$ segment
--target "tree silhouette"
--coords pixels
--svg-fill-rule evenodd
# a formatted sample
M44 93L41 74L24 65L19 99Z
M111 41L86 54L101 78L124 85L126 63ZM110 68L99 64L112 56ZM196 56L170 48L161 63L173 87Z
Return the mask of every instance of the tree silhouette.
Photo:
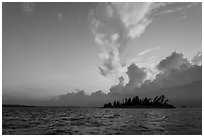
M114 101L113 104L111 103L104 104L104 108L118 108L135 107L141 107L139 108L143 107L147 108L150 107L151 109L151 107L155 108L153 107L160 108L173 108L175 107L169 104L168 103L168 99L163 95L159 96L156 96L153 101L151 98L144 97L146 98L141 99L137 96L136 96L132 98L126 98L122 100L122 104L120 101Z

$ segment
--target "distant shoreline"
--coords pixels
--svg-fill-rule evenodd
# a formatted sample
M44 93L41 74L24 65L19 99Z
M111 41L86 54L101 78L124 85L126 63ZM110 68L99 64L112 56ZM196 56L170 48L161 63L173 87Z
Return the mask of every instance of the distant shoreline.
M12 108L19 107L56 107L60 108L60 107L75 108L96 108L109 109L109 108L99 107L90 107L86 106L88 107L74 106L39 106L25 105L11 104L2 104L2 107L14 107ZM121 107L119 108L110 108L111 109L123 109L127 108L134 109L166 109L166 108L162 107ZM202 106L177 106L179 107L174 107L177 108L202 108ZM168 107L167 110L168 109L169 109Z
M14 105L6 104L2 104L2 107L36 107L38 106L33 106L21 105L16 105L18 104Z

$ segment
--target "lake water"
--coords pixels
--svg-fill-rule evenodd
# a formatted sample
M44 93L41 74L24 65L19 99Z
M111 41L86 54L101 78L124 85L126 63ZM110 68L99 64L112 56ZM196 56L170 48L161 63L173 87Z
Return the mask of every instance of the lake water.
M73 135L82 134L86 135L89 134L97 135L108 134L119 134L128 135L126 134L136 135L149 134L147 135L158 134L176 134L180 135L187 134L202 134L202 108L187 108L165 109L138 109L132 108L114 109L92 108L79 108L57 107L2 107L2 134L27 134L31 135L42 134L75 134Z

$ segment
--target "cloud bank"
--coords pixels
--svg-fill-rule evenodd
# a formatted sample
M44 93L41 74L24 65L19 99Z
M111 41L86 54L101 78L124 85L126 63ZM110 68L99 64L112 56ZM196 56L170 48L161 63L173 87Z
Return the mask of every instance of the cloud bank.
M147 75L148 71L147 68L140 67L135 64L132 64L128 66L126 74L127 74L129 81L125 85L123 76L119 78L119 84L111 87L109 92L106 94L101 91L98 91L88 96L83 90L79 90L75 93L67 93L66 95L62 95L57 98L50 101L47 105L62 105L67 106L65 105L74 106L101 106L105 103L110 102L114 100L121 100L127 97L131 97L137 95L143 97L154 97L158 95L163 94L169 98L170 102L176 105L184 105L201 106L202 100L202 65L195 65L188 60L188 59L184 57L182 53L178 53L174 51L168 56L160 61L155 67L159 72L153 80L148 79Z

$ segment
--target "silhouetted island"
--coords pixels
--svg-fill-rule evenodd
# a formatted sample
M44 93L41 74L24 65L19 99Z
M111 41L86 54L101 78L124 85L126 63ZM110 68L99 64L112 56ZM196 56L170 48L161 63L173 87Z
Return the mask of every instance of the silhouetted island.
M153 100L150 98L144 97L146 98L141 99L137 96L136 96L132 98L125 98L122 102L122 103L119 101L115 101L112 103L110 103L104 104L104 108L176 108L172 105L168 104L168 99L166 99L164 95L160 95L162 96L156 96Z

